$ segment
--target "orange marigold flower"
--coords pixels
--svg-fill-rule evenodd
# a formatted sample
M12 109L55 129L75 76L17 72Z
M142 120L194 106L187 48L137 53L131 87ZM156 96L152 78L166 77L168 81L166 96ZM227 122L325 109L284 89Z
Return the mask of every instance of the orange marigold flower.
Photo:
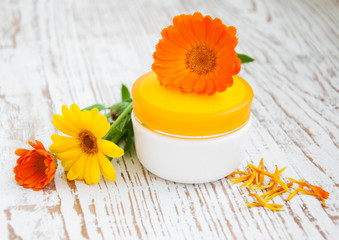
M186 92L195 92L201 94L213 95L217 92L222 92L233 85L233 76L239 73L241 66L241 61L237 56L235 49L238 42L236 35L236 28L232 26L226 27L219 18L212 19L209 15L204 17L201 13L195 13L192 15L180 15L173 18L173 24L161 31L162 38L156 46L156 50L153 55L154 61L152 68L157 75L159 80L163 85L176 87L181 89Z
M26 188L31 188L36 191L40 190L49 183L53 180L56 170L57 165L53 155L48 152L40 141L36 140L36 143L28 142L34 149L33 150L21 149L17 149L14 153L20 157L17 160L17 166L14 168L15 178L18 184L19 184Z

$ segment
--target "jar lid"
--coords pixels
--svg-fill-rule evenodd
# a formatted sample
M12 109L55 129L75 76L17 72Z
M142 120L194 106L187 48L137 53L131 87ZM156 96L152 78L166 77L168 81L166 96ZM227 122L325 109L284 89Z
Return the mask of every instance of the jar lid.
M151 130L172 135L189 136L212 136L227 133L235 130L243 126L248 120L250 116L250 109L253 98L253 91L250 85L244 80L237 76L233 76L233 85L225 91L221 93L217 93L213 96L201 95L194 93L186 93L177 88L170 87L166 87L160 84L154 72L149 72L137 79L132 87L133 105L133 110L136 117L141 123Z

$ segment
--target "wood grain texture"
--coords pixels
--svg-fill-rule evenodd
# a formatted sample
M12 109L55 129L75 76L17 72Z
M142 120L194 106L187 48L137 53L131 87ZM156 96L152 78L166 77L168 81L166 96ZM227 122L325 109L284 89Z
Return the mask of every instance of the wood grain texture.
M338 1L331 0L313 1L249 1L107 1L8 1L0 2L0 228L0 239L227 239L334 239L339 235L338 195L339 145L339 80L338 76L339 8ZM61 166L57 170L55 180L42 191L37 192L17 186L12 172L16 159L13 153L17 147L27 147L27 140L39 139L47 146L51 145L50 135L57 132L51 122L53 113L59 113L62 105L76 103L82 107L97 103L110 105L119 100L121 82L131 87L135 79L150 70L153 52L162 28L171 24L172 16L196 11L221 18L225 24L237 26L239 41L237 51L254 57L257 61L243 66L240 75L250 83L254 90L255 96L252 109L253 124L246 156L240 169L251 163L257 164L262 156L269 170L273 170L276 163L279 167L288 166L284 176L304 179L331 192L325 208L317 199L307 196L297 196L285 206L285 211L273 212L260 208L247 208L244 203L253 201L246 190L223 179L212 183L196 185L184 185L163 180L150 173L140 165L134 151L113 162L118 176L114 183L102 179L97 185L89 186L80 181L67 181ZM285 196L276 198L275 203L284 203Z

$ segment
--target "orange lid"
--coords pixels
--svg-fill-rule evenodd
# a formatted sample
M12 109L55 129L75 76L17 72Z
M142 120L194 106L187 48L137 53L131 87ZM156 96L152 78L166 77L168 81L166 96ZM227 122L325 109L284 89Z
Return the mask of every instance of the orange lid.
M166 87L160 84L154 72L149 72L137 79L132 87L133 105L133 110L135 115L140 122L150 129L173 135L188 136L211 136L226 133L238 129L246 123L250 115L250 109L253 96L253 92L251 86L244 80L237 76L233 76L233 86L221 93L217 93L213 96L203 95L199 95L195 93L185 93L176 88Z

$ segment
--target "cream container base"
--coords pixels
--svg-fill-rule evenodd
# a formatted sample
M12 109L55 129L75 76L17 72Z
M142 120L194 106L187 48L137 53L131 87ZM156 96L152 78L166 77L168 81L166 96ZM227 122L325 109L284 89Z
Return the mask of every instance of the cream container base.
M215 181L225 177L236 169L240 164L243 159L244 149L251 124L251 119L240 129L229 134L212 138L207 138L191 139L174 137L161 134L152 131L137 121L133 112L132 119L135 138L135 144L137 156L144 167L154 174L164 179L180 183L203 183Z

